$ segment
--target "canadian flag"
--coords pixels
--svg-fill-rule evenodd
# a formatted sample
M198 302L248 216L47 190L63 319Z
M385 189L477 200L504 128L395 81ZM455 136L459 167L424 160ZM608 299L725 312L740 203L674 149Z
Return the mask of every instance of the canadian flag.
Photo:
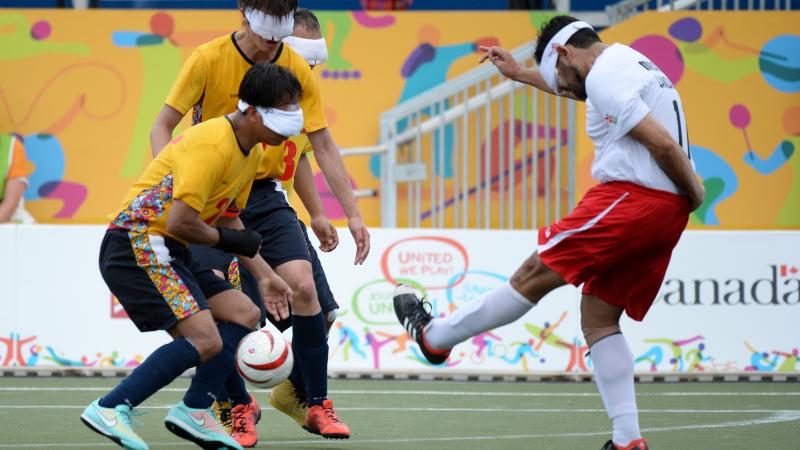
M788 266L784 264L780 266L780 276L783 277L792 276L797 275L800 270L797 266Z
M128 315L127 314L118 300L115 295L111 294L110 298L111 300L111 319L127 319Z

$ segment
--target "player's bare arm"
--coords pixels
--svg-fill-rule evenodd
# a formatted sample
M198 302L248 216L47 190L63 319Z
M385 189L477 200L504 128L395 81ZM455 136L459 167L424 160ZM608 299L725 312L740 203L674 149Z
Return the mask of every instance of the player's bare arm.
M306 154L303 154L298 161L298 166L295 175L295 190L303 203L310 216L310 226L320 242L320 250L324 252L329 252L335 249L338 245L338 234L335 227L329 222L325 216L323 207L317 191L313 181L313 174L310 163Z
M234 223L239 225L235 228L231 227L211 226L205 223L201 218L199 213L185 202L175 199L172 207L168 213L166 225L170 234L189 243L212 246L243 257L252 257L256 255L260 247L261 237L258 233L244 228L240 221Z
M481 46L478 50L485 52L479 61L480 64L488 60L496 67L501 74L515 81L530 85L538 89L551 94L556 94L546 84L539 70L531 68L523 68L514 58L510 51L497 46L487 47Z
M20 200L22 199L27 188L27 185L24 181L14 178L7 181L0 205L0 223L8 222L18 207Z
M645 146L659 165L670 178L689 198L691 211L697 209L702 203L705 191L703 186L698 180L689 160L683 150L664 127L649 113L644 119L629 132L630 136L636 139Z
M348 226L355 241L357 249L354 264L362 264L368 255L370 248L370 236L357 205L347 172L339 150L327 128L316 131L308 134L310 142L315 152L317 161L330 187L343 209L348 219Z
M286 283L266 262L257 252L253 257L241 255L237 255L241 264L258 280L259 290L265 306L268 312L274 317L280 321L289 317L289 306L292 300L292 290ZM221 228L240 230L245 230L244 225L238 217L223 217L216 220L215 225Z
M159 114L151 129L150 137L151 141L151 150L154 157L172 140L172 134L174 130L183 118L183 114L172 107L165 104Z
M167 222L167 231L176 237L190 243L205 245L215 245L219 240L220 236L218 231L204 222L197 211L181 200L175 199L172 207L168 213Z

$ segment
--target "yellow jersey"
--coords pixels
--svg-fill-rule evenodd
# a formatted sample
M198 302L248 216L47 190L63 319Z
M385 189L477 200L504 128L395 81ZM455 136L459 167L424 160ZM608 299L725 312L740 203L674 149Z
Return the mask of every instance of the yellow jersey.
M185 244L183 240L169 233L166 226L168 214L175 200L180 200L198 212L205 223L212 224L222 215L234 217L245 207L261 158L262 148L259 144L246 151L239 146L232 125L226 117L220 117L190 128L167 145L148 166L126 195L118 212L112 216L111 227L125 229L133 232L167 236Z
M165 103L184 115L192 108L192 123L196 124L235 111L237 107L239 85L246 72L254 63L239 47L236 42L234 33L220 37L202 45L195 49L183 66L167 98ZM304 134L324 129L328 126L323 110L319 87L307 62L287 45L281 44L272 62L291 71L297 78L302 88L300 104L304 114ZM285 151L289 149L284 145L274 147L265 145L264 157L255 179L282 177L286 169L286 156Z
M294 180L299 161L302 155L314 151L306 134L293 137L285 141L284 162L285 169L282 175L276 178L281 181L283 188L290 199L294 191Z

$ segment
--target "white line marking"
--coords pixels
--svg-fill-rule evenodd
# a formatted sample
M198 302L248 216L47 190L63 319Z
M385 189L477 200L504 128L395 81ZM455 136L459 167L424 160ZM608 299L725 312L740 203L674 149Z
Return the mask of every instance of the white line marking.
M469 441L480 440L488 441L499 440L511 440L556 437L575 437L608 436L609 430L592 432L583 432L561 433L469 436L384 439L358 439L347 441L329 440L323 441L317 440L289 440L285 441L273 440L269 441L271 446L295 445L321 445L329 447L335 445L379 444L400 443ZM760 419L733 421L714 424L702 424L682 425L667 427L645 428L640 431L644 433L669 432L683 430L694 430L727 428L770 424L800 420L800 412L795 411L790 413L782 412ZM76 444L66 443L36 444L21 443L17 444L0 444L0 448L37 448L76 447L83 448L116 446L111 443L105 443L91 444L85 442ZM185 441L184 442L150 443L150 447L185 446Z
M594 392L574 393L552 392L515 392L493 391L443 391L421 390L330 390L329 394L344 395L414 395L437 396L453 396L500 397L599 397L598 393ZM800 391L793 391L781 392L777 391L763 392L721 392L705 391L703 392L646 392L636 393L640 397L719 397L762 396L800 396ZM110 391L112 387L0 387L0 391L10 392L47 391L104 392ZM185 392L187 388L163 388L159 392ZM271 392L268 390L250 389L255 392Z
M475 412L500 413L605 413L606 409L592 408L578 408L574 409L554 408L459 408L437 407L397 407L393 406L381 407L370 406L366 407L355 406L357 407L336 407L341 411L363 411L434 412ZM758 414L793 413L800 414L800 409L639 409L638 413L651 413L660 414L664 413L685 414L728 414L749 413ZM86 405L0 405L0 410L7 409L17 409L21 410L34 409L84 409ZM174 405L137 406L136 410L170 410ZM270 407L262 407L261 411L276 411Z

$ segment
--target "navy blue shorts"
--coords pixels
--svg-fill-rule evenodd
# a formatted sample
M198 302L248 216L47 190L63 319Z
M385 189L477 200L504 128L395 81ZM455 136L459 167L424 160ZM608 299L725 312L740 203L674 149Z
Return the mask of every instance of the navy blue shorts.
M325 274L314 247L309 240L305 225L297 218L297 214L288 202L282 190L278 189L279 182L273 179L255 180L246 208L240 216L246 228L259 232L263 238L260 254L273 269L284 263L295 260L305 260L311 263L313 276L318 297L322 311L326 314L338 307L327 281ZM210 268L223 272L237 286L234 278L236 270L230 270L233 256L216 249L208 247L197 248L190 246L198 261ZM241 288L262 310L262 320L266 315L255 278L239 265L238 269L241 279Z
M111 291L118 299L128 315L140 331L169 330L179 321L209 307L207 299L232 288L231 284L215 275L194 260L189 250L182 244L168 237L129 232L121 229L108 229L101 244L99 260L100 272Z
M288 202L283 190L279 188L281 182L273 179L255 180L246 207L241 214L241 219L246 228L259 232L263 237L260 254L273 269L288 261L300 260L311 261L307 244L295 211Z
M196 263L213 270L219 271L233 288L240 290L246 294L261 311L261 319L262 327L267 316L267 312L259 293L258 284L254 276L245 269L241 267L238 260L232 255L215 248L200 245L190 244L189 248ZM216 273L215 276L220 277Z

